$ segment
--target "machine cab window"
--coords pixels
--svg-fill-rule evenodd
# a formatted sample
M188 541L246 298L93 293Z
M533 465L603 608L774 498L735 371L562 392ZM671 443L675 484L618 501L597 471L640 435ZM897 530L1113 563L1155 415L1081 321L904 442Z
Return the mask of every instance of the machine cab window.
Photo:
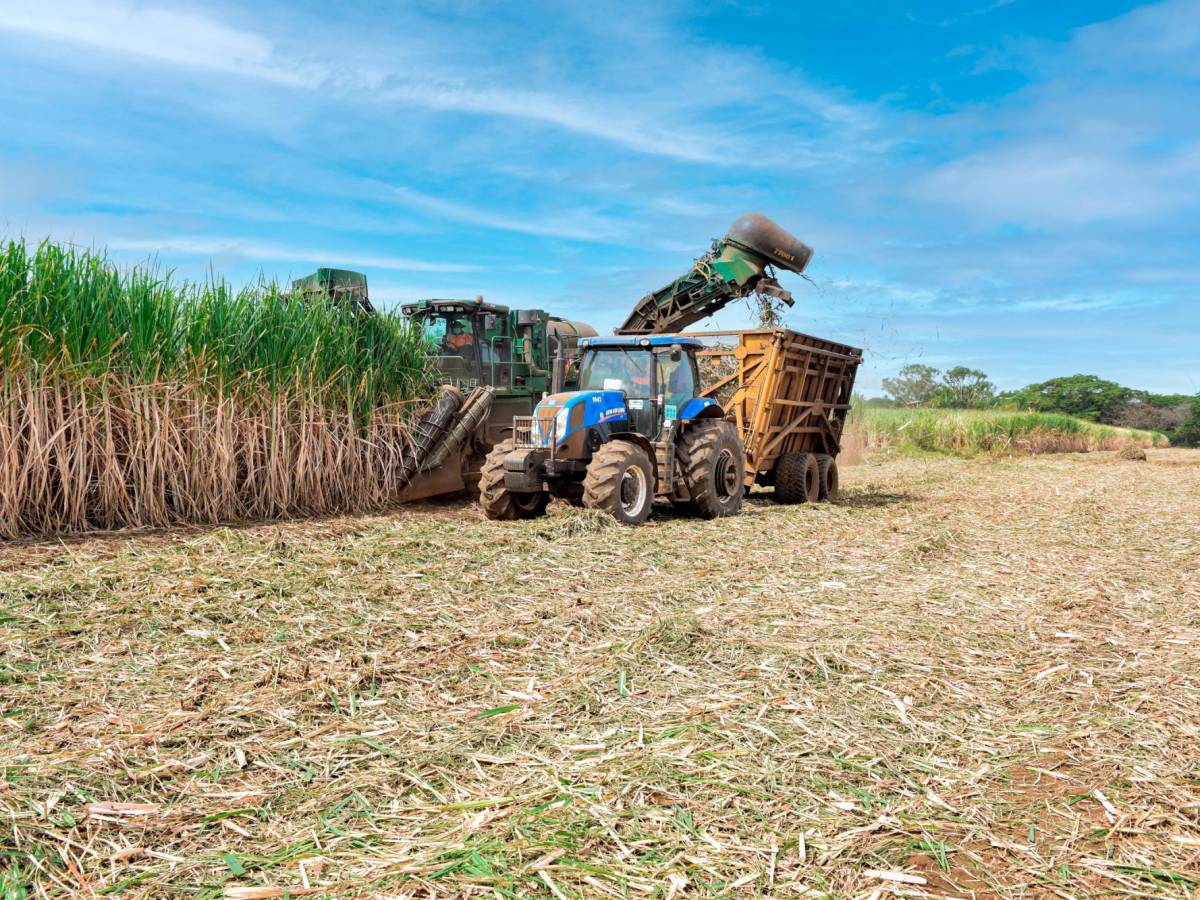
M589 350L584 356L579 375L579 389L584 390L611 390L624 392L628 399L645 401L651 398L651 355L639 348L606 349Z
M665 348L655 350L656 381L662 402L664 424L668 424L678 418L679 411L696 395L697 379L692 356L681 354L677 349Z
M455 354L466 357L473 355L476 342L475 328L471 317L464 315L436 315L425 318L423 329L424 338L427 344L439 350L441 354Z
M443 312L434 312L421 316L421 325L424 342L438 361L438 367L448 381L464 388L472 388L483 382L480 359L480 349L474 317L467 314Z

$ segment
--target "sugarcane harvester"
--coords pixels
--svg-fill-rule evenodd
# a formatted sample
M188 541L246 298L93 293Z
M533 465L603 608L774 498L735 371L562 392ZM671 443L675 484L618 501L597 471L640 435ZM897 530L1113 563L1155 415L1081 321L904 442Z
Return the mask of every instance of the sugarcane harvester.
M702 395L697 356L705 349L701 339L673 333L715 313L732 301L755 294L792 304L791 294L776 280L772 266L802 273L813 250L762 215L743 215L684 276L642 298L614 336L581 340L578 389L546 396L531 415L514 417L512 437L496 444L483 465L479 499L489 519L525 519L542 515L552 497L606 512L623 524L639 524L648 518L654 498L666 499L706 519L737 514L747 487L747 466L738 426L715 398Z
M486 453L510 432L514 415L531 413L541 396L562 390L577 364L579 339L597 334L591 326L555 316L541 309L516 309L486 302L478 296L473 299L424 299L400 307L403 314L419 329L441 388L413 426L413 439L400 468L401 502L410 501L475 488ZM323 268L292 283L292 295L303 302L331 302L350 315L372 315L375 311L369 299L366 276L348 269Z
M540 398L561 390L573 374L580 340L596 333L589 325L553 316L541 309L515 309L487 303L480 296L472 300L432 299L402 306L403 313L419 327L442 386L436 398L416 423L411 458L406 458L401 475L406 487L400 501L476 489L487 453L511 432L514 415L531 413Z

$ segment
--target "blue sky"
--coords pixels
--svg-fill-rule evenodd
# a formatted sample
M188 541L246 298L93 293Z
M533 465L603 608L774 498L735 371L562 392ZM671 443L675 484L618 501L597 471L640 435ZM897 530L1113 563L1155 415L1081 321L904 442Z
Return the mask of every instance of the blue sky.
M210 266L234 280L301 275L324 263L366 270L376 301L482 294L494 302L548 308L610 330L640 295L679 274L743 211L765 212L816 248L809 283L782 275L799 300L787 317L791 327L865 347L869 357L859 384L870 393L905 362L980 366L1002 387L1087 371L1150 390L1200 392L1200 0L1148 4L1013 0L913 4L502 2L179 3L174 0L0 0L0 61L8 88L0 113L0 233L105 246L119 260L155 257L185 276L201 278ZM719 315L714 325L740 327L749 313L740 303Z

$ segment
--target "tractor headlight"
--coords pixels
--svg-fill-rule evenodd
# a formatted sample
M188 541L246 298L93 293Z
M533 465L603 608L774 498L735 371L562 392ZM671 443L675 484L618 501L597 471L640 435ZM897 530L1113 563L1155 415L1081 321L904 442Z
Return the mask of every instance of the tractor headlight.
M569 425L569 421L571 408L564 406L558 413L555 418L555 438L556 442L561 442L566 436Z

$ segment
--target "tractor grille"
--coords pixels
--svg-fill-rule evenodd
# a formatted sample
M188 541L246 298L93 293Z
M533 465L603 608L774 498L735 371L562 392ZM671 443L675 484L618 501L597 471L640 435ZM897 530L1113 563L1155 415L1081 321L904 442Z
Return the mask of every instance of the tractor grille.
M556 442L557 421L553 418L539 418L535 416L515 416L513 422L513 447L521 449L554 449Z
M519 449L534 448L533 435L537 420L532 416L515 416L513 420L513 447Z

